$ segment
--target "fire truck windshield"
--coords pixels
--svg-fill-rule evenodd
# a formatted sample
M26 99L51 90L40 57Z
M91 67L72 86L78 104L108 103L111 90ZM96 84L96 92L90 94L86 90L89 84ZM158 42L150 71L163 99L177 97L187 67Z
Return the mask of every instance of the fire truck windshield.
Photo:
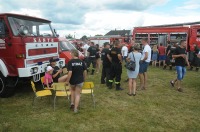
M62 51L65 51L76 50L76 49L70 42L66 41L61 41L60 43L60 47Z
M50 37L54 37L55 35L53 31L52 30L50 23L46 22L42 22L41 20L41 22L37 19L25 19L12 17L8 17L9 23L10 23L13 34L16 36L20 35L20 32L19 31L21 26L26 26L28 29L28 33L25 35L29 36L33 36Z

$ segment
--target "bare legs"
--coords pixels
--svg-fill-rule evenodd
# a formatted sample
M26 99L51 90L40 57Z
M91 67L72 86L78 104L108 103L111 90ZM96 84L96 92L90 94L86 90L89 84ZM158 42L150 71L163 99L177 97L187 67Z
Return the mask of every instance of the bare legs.
M156 66L157 61L153 61L152 63L152 67L153 66L157 67Z
M58 82L66 82L67 80L67 75L65 75L61 77L58 79Z
M78 112L77 111L79 105L81 94L80 96L81 90L82 90L80 86L74 86L76 87L71 87L71 104L74 104L74 112Z
M147 73L145 72L146 73L141 73L139 74L140 82L140 88L142 89L146 89L147 87Z
M135 95L136 93L136 79L132 78L134 79L130 78L129 79L129 94L132 95L132 94Z

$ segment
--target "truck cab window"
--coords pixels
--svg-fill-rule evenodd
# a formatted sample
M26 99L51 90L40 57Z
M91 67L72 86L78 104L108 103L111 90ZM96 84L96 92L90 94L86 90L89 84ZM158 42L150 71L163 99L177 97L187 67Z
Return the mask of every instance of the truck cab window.
M4 20L2 19L0 19L0 37L7 37L5 36L9 34L9 31L7 25L6 25Z
M197 30L197 35L200 35L200 29Z
M48 37L50 36L55 37L55 34L54 34L50 24L50 22L42 21L43 20L39 21L38 20L36 21L33 19L16 18L14 17L8 17L9 22L13 33L15 36L21 35L20 34L19 30L21 26L29 27L28 28L28 34L25 35L30 36L37 36Z

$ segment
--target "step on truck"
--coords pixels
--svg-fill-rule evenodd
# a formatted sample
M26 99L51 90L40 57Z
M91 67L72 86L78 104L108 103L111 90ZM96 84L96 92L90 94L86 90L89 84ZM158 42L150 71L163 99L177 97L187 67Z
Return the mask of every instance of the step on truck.
M34 82L40 81L40 76L45 73L46 68L49 64L49 60L52 58L57 59L57 65L61 67L65 66L65 60L59 58L58 47L58 43L59 41L56 35L53 31L51 27L51 21L45 19L39 18L24 15L5 13L0 15L0 97L8 97L14 94L15 88L20 79L32 78Z

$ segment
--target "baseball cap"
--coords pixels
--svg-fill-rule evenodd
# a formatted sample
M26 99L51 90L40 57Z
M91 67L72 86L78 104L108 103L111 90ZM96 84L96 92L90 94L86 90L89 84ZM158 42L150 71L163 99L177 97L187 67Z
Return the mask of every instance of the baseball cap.
M47 67L47 72L49 72L50 71L54 69L50 66Z
M56 59L51 58L49 61L51 63L52 62L56 62Z

